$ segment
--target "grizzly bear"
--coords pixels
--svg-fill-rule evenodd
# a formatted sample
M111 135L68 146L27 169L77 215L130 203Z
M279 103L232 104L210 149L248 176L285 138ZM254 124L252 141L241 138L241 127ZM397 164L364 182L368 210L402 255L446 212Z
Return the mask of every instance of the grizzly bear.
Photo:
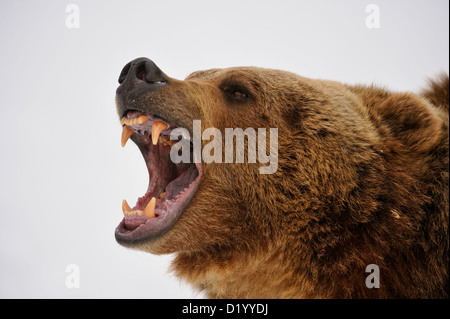
M448 298L449 198L449 75L441 75L419 94L394 92L372 85L348 85L330 81L310 79L285 71L252 67L240 67L193 72L183 81L166 76L150 59L140 58L129 62L121 72L116 97L117 110L123 127L122 146L130 139L139 147L148 168L149 187L133 207L123 200L123 217L114 234L120 245L156 254L176 253L170 270L212 298ZM256 135L244 134L244 161L237 161L239 135L231 136L234 148L231 155L216 147L207 146L215 139L219 146L228 139L226 133L238 128L253 128L258 135L258 154L276 154L276 162L270 164L250 156ZM188 155L181 161L173 160L183 153ZM261 172L271 164L273 169ZM204 132L221 132L214 135Z

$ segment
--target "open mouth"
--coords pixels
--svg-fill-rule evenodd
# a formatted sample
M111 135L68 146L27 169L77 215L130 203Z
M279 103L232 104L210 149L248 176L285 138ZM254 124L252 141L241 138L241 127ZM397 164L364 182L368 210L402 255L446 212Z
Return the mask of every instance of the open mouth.
M152 114L138 111L128 111L121 121L123 128L121 143L123 147L130 138L139 148L147 165L149 176L149 183L146 193L138 199L134 207L130 207L126 200L123 201L122 206L124 217L116 229L115 234L117 241L124 243L153 239L163 235L171 228L187 206L199 187L202 174L202 168L200 163L194 163L192 148L192 143L189 138L180 136L178 141L170 139L170 134L177 126L162 119ZM190 162L173 163L170 157L172 146L177 143L190 148ZM179 152L179 147L174 150Z

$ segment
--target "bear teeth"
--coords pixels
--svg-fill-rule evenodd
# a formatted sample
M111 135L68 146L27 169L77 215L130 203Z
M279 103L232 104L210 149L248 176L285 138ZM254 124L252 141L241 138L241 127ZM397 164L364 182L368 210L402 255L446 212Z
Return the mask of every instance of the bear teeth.
M128 140L134 133L134 131L126 125L124 125L123 128L121 139L121 145L123 148L126 144Z
M128 204L126 200L123 200L122 205L122 210L125 217L138 216L140 216L144 215L149 219L154 218L156 217L155 210L156 203L156 199L157 198L153 197L152 198L145 208L144 211L138 210L132 210L130 206Z
M121 120L121 125L130 125L128 126L134 125L146 123L148 121L148 117L145 115L141 115L141 116L133 118L131 118L123 117Z
M151 133L144 129L139 129L133 128L133 125L139 125L148 122L148 118L145 114L138 117L132 118L123 117L121 120L121 124L123 127L121 142L122 147L124 147L131 136L135 133L142 135L151 135L152 144L155 145L162 141L161 136L160 136L163 131L169 128L168 124L162 121L158 120L154 121L151 125ZM164 145L174 145L169 141L165 141L169 139L164 137Z
M153 145L157 145L161 132L167 129L168 127L169 126L165 123L161 121L155 121L152 126L152 133L151 131L152 141Z

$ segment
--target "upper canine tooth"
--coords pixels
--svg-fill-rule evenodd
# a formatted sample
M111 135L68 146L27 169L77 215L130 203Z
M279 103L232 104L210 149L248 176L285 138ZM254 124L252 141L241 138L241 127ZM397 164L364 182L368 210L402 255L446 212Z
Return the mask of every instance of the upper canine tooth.
M157 145L159 137L161 132L168 128L168 125L165 123L161 121L155 121L152 126L152 130L151 134L152 136L152 141L153 145Z
M123 128L121 140L121 144L123 148L126 144L129 138L133 135L134 131L131 129L126 125L124 125Z

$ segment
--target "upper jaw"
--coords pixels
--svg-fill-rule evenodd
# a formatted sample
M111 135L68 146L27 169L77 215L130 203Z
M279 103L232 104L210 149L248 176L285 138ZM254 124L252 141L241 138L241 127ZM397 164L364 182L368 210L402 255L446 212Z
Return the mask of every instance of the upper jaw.
M200 114L195 115L187 99L183 98L186 102L181 106L176 102L177 98L172 99L174 102L167 103L167 96L172 95L171 91L165 91L171 89L168 87L158 92L154 92L147 94L136 94L134 91L127 94L116 95L116 109L120 119L127 117L128 113L137 112L141 112L152 115L164 120L168 123L172 123L178 127L186 128L192 134L192 121L197 118L201 118Z

